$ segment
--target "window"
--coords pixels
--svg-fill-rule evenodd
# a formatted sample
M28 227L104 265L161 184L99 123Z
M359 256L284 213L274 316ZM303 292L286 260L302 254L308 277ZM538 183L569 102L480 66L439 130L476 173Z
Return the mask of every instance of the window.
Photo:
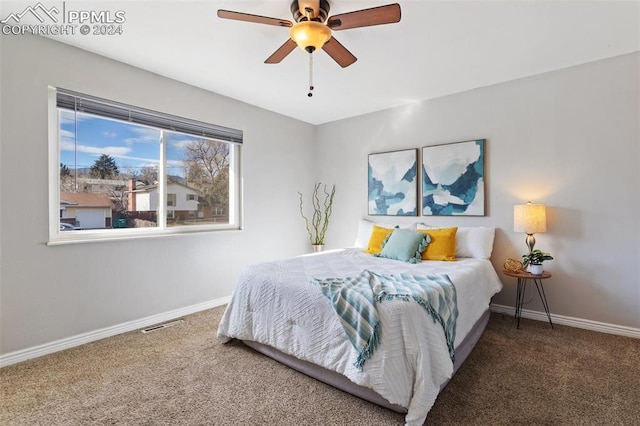
M51 89L50 106L50 242L128 237L139 235L190 232L241 228L240 159L242 135L240 131L138 108L61 89Z

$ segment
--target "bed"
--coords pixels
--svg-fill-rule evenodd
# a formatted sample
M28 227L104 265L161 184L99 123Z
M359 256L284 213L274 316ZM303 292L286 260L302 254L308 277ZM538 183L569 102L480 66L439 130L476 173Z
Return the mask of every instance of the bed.
M405 422L409 425L422 425L438 394L469 354L482 333L489 317L488 309L491 297L503 287L489 259L493 241L493 228L458 228L456 261L429 260L412 263L376 256L359 247L331 250L279 261L251 265L244 269L219 325L218 336L223 343L236 338L256 350L308 375L345 391L395 411L406 413ZM455 287L457 298L457 317L453 344L456 356L452 359L442 326L419 304L400 300L389 300L376 304L381 336L378 347L360 368L357 364L358 355L330 301L312 281L356 276L364 271L383 276L448 276ZM481 235L479 242L473 242L471 236ZM366 239L367 231L358 233Z

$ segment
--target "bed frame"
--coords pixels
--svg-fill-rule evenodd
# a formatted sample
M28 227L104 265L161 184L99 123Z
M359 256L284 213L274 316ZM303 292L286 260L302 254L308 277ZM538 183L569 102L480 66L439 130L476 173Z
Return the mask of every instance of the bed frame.
M407 408L391 403L373 390L353 383L347 377L319 366L284 353L272 347L252 341L241 341L246 345L260 353L265 355L279 362L304 374L353 395L378 405L400 413L407 413ZM459 369L479 340L489 320L490 313L487 309L476 322L469 333L455 350L455 360L453 368L453 375ZM448 382L448 380L440 387L441 391Z

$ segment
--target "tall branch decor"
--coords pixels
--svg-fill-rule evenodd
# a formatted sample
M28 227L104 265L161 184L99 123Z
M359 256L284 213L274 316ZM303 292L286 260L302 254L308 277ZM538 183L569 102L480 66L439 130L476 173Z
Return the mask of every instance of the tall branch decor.
M330 217L332 213L332 209L335 192L335 183L329 191L326 183L322 189L322 194L320 191L322 184L316 182L311 198L313 209L313 214L310 219L304 214L303 205L303 194L298 191L300 202L299 206L301 215L305 222L306 229L308 233L311 244L315 246L324 245L324 241L329 222Z

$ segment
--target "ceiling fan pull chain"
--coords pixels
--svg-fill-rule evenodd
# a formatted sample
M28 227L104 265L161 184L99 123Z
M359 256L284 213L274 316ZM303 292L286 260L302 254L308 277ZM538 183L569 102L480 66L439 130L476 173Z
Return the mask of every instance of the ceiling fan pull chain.
M313 81L313 54L309 52L309 90L308 97L312 97L313 95L312 91L314 90Z

